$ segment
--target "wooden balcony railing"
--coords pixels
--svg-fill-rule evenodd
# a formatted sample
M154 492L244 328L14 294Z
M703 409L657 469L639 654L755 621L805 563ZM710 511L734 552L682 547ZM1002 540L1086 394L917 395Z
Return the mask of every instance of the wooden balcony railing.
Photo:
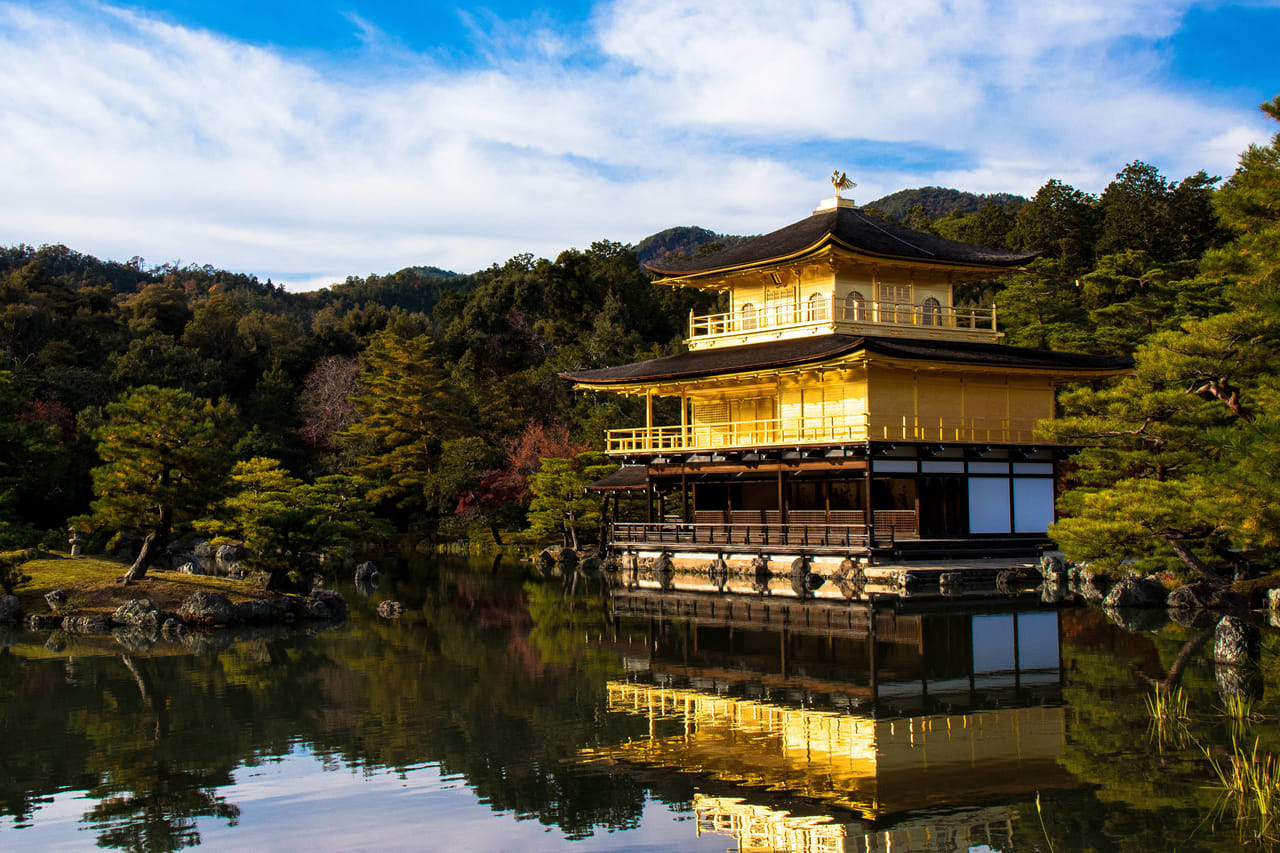
M661 523L615 523L612 527L612 543L616 546L652 548L679 548L692 551L736 547L750 550L764 547L797 549L812 552L864 552L874 546L890 547L894 539L894 529L869 530L866 524L717 524L665 522Z
M708 517L726 513L714 512L698 512L696 522L667 521L654 523L613 523L611 537L613 545L646 548L678 548L691 551L714 550L733 547L753 550L759 548L786 548L813 553L849 553L893 546L896 541L918 539L917 513L910 510L876 510L873 514L873 525L837 520L841 517L862 516L862 511L837 511L829 522L813 520L821 512L799 510L793 512L794 519L783 524L777 511L735 511L732 518L708 521ZM749 515L764 521L743 521L740 517Z
M996 309L943 306L931 301L925 304L836 299L829 295L805 301L766 305L753 310L690 317L689 337L693 339L729 335L742 335L764 330L812 326L827 326L836 331L853 324L876 324L956 330L980 331L987 334L997 331Z
M808 446L871 441L895 441L960 443L1043 444L1034 434L1036 419L1014 419L979 417L936 418L861 416L833 416L759 420L610 430L606 436L608 453L615 454L682 452Z

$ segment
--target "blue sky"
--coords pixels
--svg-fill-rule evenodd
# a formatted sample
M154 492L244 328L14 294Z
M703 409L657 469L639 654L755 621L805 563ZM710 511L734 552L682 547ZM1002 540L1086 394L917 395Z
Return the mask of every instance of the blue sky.
M179 0L139 3L0 3L0 245L58 243L105 258L204 264L270 277L297 290L421 263L469 272L524 252L546 257L602 239L632 242L672 225L696 224L727 233L762 233L804 216L831 190L826 177L837 167L859 183L852 196L864 202L903 188L933 185L1030 195L1052 177L1096 193L1129 161L1144 159L1175 180L1202 169L1229 176L1242 149L1274 133L1256 106L1280 92L1280 0L1236 4L1175 0L765 0L732 4L663 0L465 5L358 0L296 2Z

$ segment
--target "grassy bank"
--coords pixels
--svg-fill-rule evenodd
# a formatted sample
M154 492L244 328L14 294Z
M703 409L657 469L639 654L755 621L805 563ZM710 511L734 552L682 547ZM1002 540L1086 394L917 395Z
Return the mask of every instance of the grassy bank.
M26 614L46 614L50 612L43 596L49 592L60 588L68 594L68 604L60 612L68 614L110 614L120 605L132 599L150 599L161 611L173 611L191 594L200 590L219 593L236 602L262 597L262 590L239 580L153 570L141 580L126 586L119 582L127 568L125 564L100 557L73 557L53 555L40 557L22 564L20 569L32 579L15 590Z

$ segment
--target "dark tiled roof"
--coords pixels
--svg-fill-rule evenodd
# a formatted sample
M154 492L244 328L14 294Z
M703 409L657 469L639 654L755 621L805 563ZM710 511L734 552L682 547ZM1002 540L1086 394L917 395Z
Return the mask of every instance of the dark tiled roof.
M647 466L643 465L624 465L613 472L598 480L586 485L585 490L590 491L620 491L641 490L647 487L649 482Z
M1112 373L1133 367L1131 357L1066 353L994 344L831 335L700 350L609 368L561 373L562 378L589 385L610 385L706 377L720 374L818 363L861 350L893 358L1031 369L1056 369L1074 372Z
M696 258L680 260L659 260L646 265L651 272L666 276L681 276L766 263L834 243L874 256L949 264L989 266L998 268L1017 267L1037 257L1040 252L1017 252L968 244L913 230L897 222L873 217L856 208L840 207L818 213L769 234L749 239L720 251Z
M618 383L696 377L761 368L806 364L834 358L857 349L863 338L844 335L827 335L782 341L698 350L615 367L559 374L564 378L585 383Z

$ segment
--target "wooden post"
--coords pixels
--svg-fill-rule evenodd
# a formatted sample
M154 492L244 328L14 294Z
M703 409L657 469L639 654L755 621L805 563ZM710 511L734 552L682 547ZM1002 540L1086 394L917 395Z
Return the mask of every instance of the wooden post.
M646 449L654 449L653 430L653 390L650 388L646 390Z
M689 401L686 393L682 388L681 395L681 448L686 449L690 446L689 421Z
M786 511L782 468L781 461L779 461L777 472L777 482L778 516L780 525L786 525Z

